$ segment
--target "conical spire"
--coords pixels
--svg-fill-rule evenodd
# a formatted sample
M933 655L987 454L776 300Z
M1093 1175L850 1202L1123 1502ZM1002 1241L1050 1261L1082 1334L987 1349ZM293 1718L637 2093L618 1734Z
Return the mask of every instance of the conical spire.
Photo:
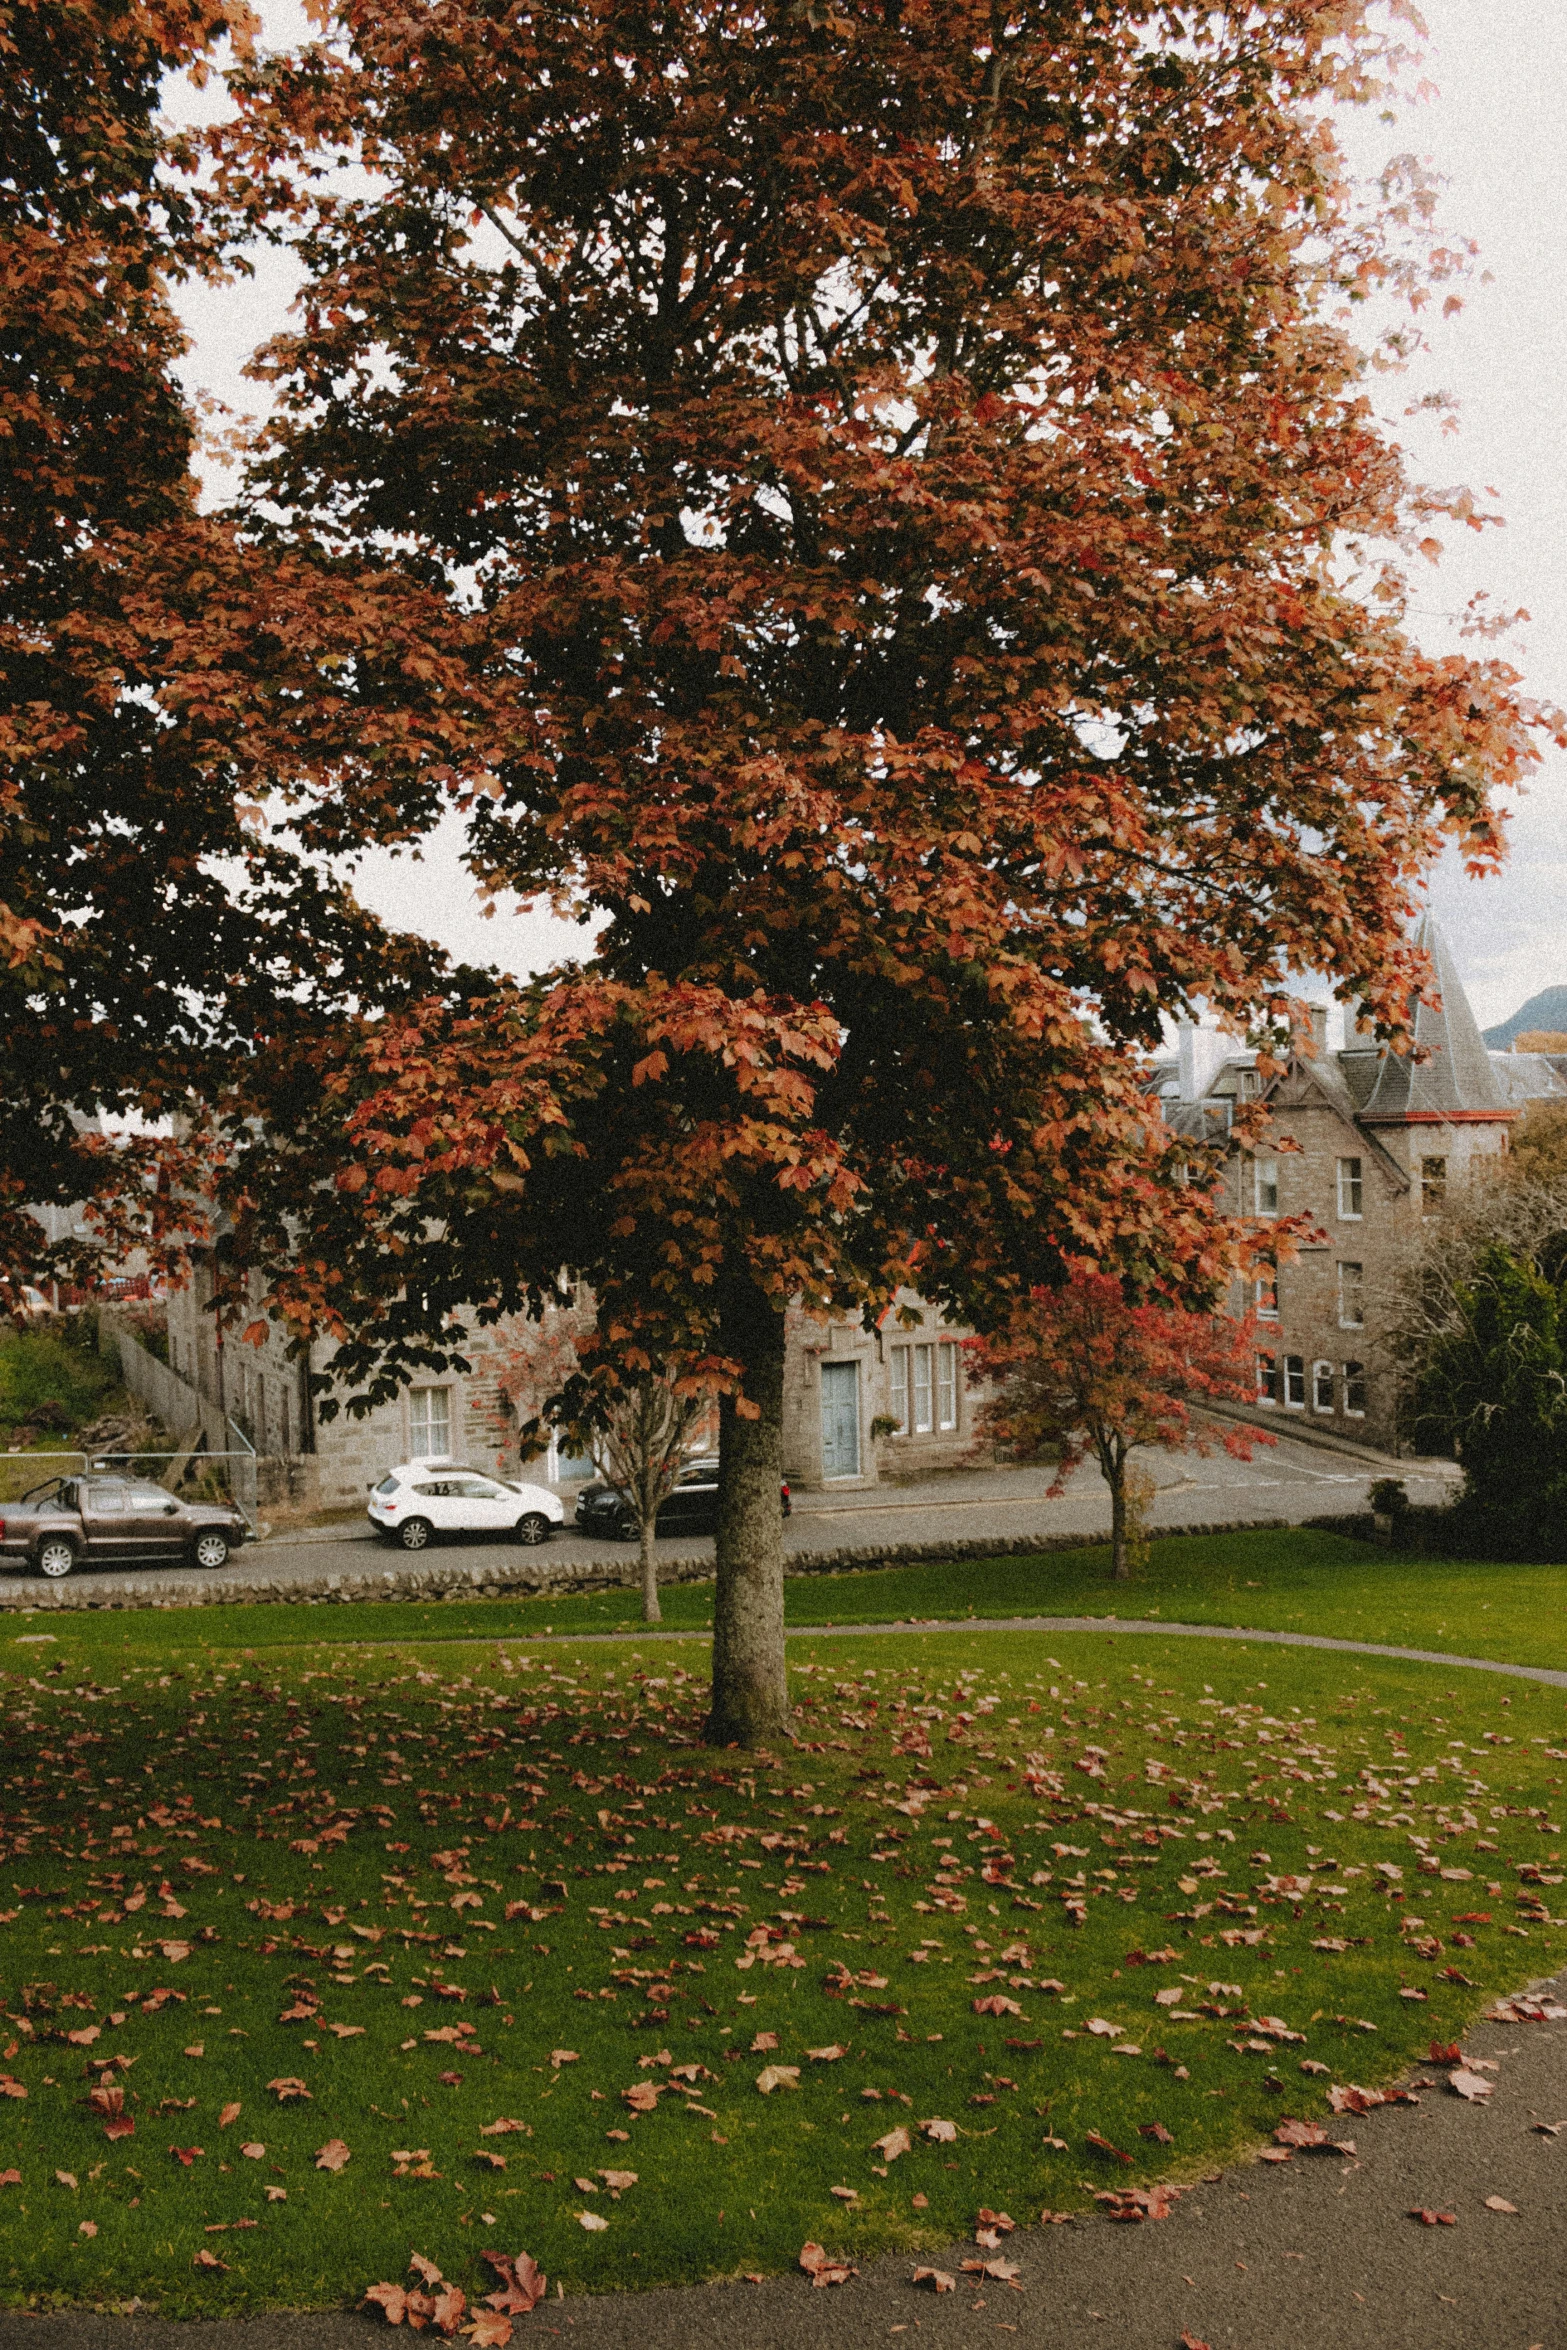
M1467 1116L1506 1115L1506 1105L1444 935L1429 913L1423 917L1415 941L1429 956L1440 999L1440 1010L1421 1000L1416 1009L1414 1032L1420 1058L1383 1053L1375 1084L1360 1113L1367 1120Z

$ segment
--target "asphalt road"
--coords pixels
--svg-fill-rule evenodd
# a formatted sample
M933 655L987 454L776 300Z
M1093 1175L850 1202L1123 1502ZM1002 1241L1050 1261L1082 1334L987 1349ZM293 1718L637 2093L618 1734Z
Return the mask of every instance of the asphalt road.
M1561 2225L1567 2157L1567 2024L1488 2022L1468 2035L1465 2055L1495 2069L1490 2101L1472 2105L1453 2093L1440 2067L1412 2075L1418 2105L1387 2107L1336 2125L1358 2150L1353 2157L1299 2156L1278 2167L1249 2161L1193 2185L1164 2222L1130 2227L1094 2217L1055 2227L1020 2226L1005 2248L1020 2270L1016 2284L970 2281L942 2296L911 2281L915 2265L935 2266L958 2278L974 2244L878 2260L839 2288L814 2289L804 2275L627 2296L548 2301L515 2327L516 2350L541 2337L596 2350L848 2350L905 2336L940 2350L977 2350L1004 2335L1038 2350L1176 2350L1184 2343L1220 2350L1558 2350L1567 2339L1567 2275ZM0 2350L367 2350L386 2331L379 2317L347 2312L184 2324L82 2313L0 2314ZM1453 2225L1424 2225L1410 2214L1421 2209L1452 2214Z
M1060 1499L1048 1499L1049 1468L1008 1468L948 1472L919 1483L799 1494L785 1529L785 1556L906 1544L1108 1533L1110 1501L1097 1469L1085 1463ZM1285 1438L1243 1463L1219 1451L1205 1459L1194 1452L1151 1457L1158 1488L1148 1519L1156 1530L1222 1521L1276 1518L1291 1522L1363 1509L1370 1483L1391 1470L1402 1476L1414 1502L1438 1502L1456 1473L1442 1463L1371 1463ZM80 1582L99 1575L128 1592L244 1583L306 1581L336 1574L395 1573L404 1555L378 1541L367 1522L295 1535L278 1532L238 1553L217 1573L177 1567L78 1571ZM631 1577L636 1555L625 1545L579 1537L568 1522L543 1550L523 1552L508 1537L446 1538L419 1555L417 1564L479 1571L501 1559L570 1574L586 1566L613 1564ZM712 1539L687 1536L658 1543L657 1553L667 1560L712 1554Z

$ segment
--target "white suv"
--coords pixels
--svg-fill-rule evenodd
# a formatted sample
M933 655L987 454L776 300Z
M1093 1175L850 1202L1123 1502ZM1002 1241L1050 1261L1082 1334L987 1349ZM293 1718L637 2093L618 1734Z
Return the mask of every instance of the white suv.
M526 1546L541 1545L564 1520L564 1505L546 1487L510 1481L447 1461L417 1460L392 1469L372 1490L367 1513L377 1533L408 1551L423 1551L437 1534L509 1533Z

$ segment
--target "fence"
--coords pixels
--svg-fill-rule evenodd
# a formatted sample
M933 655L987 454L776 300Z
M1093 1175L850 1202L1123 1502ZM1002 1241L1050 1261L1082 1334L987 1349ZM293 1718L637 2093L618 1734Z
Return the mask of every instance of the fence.
M143 1345L130 1330L107 1314L102 1318L106 1334L118 1351L122 1378L127 1389L171 1435L183 1442L198 1431L210 1453L229 1449L229 1424L217 1406Z

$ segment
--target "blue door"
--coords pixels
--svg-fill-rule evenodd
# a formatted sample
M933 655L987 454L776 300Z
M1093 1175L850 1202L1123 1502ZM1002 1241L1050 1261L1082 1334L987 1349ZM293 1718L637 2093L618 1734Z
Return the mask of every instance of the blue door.
M859 1475L859 1433L858 1362L824 1362L821 1369L822 1401L823 1476L826 1480Z

